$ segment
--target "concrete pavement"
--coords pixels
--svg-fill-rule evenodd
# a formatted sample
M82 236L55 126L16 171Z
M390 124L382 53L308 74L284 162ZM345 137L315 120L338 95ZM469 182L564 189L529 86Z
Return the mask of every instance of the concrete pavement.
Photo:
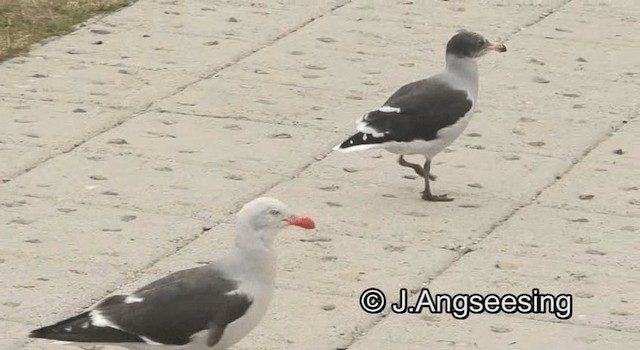
M640 189L639 63L640 43L637 34L640 6L636 1L319 1L178 1L140 0L130 7L93 21L77 31L0 65L0 207L3 242L0 248L0 349L69 349L24 338L29 329L72 315L114 291L127 291L171 271L206 262L228 249L233 237L233 213L248 200L261 194L276 197L317 220L315 233L287 230L279 236L279 286L266 320L234 349L588 349L631 349L640 346ZM482 58L480 108L463 137L435 159L433 172L439 176L433 190L457 198L451 203L425 203L418 198L422 183L386 153L336 154L329 150L353 130L355 119L404 83L431 74L442 65L444 42L462 26L506 42L509 52ZM522 293L537 288L549 293L573 293L573 317L563 322L550 315L472 315L465 321L447 315L368 315L359 308L358 297L365 288L377 287L393 296L401 287L416 290L425 286L438 293Z

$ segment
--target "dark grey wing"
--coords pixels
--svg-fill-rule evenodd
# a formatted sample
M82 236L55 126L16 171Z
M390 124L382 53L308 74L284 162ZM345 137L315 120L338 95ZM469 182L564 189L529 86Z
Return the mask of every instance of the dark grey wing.
M124 299L120 302L102 303L93 310L125 332L137 335L158 343L176 345L188 344L192 335L204 330L210 330L209 343L218 341L227 325L244 315L252 302L250 297L237 291L237 283L208 266L179 272L152 283L131 294L136 298Z
M447 84L434 78L430 78L405 85L395 92L385 103L381 109L367 113L358 124L356 133L335 148L340 149L346 149L356 146L387 143L388 142L408 142L416 140L430 141L436 138L439 131L444 128L453 125L470 111L472 107L472 103L466 91L453 89Z
M367 127L385 135L389 140L405 142L417 139L428 140L435 139L438 131L446 127L454 124L471 109L472 103L466 91L453 89L448 85L435 79L431 78L404 85L385 102L384 106L399 108L399 112L393 111L389 112L377 111L370 112L363 121Z
M387 100L383 105L388 105L402 99L415 94L416 92L423 91L429 91L436 90L435 87L441 83L437 81L433 78L428 78L409 83L404 85L394 92Z
M151 291L157 288L160 288L165 285L173 283L180 280L185 280L196 279L200 277L203 269L207 268L205 265L200 267L192 268L179 271L175 272L156 280L151 282L132 293L137 295L143 293ZM223 288L226 286L222 285L219 287Z

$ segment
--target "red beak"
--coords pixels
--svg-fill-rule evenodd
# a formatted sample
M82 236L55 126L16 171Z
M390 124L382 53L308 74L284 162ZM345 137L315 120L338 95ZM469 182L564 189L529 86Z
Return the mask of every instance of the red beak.
M311 229L315 228L315 224L313 220L310 218L306 216L292 216L285 220L289 225L291 225L298 226L307 229Z

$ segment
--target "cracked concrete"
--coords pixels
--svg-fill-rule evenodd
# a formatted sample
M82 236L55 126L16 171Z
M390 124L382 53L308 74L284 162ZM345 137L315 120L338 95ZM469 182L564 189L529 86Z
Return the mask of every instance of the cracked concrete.
M0 162L0 221L5 239L0 249L0 347L4 349L66 349L70 347L25 339L28 330L78 312L112 292L130 290L164 274L210 261L229 247L233 237L233 213L246 201L261 194L276 197L317 220L315 233L285 231L279 238L279 276L275 300L263 323L235 349L422 349L426 348L629 349L640 346L639 237L640 224L638 88L640 42L636 36L640 7L636 1L395 1L382 4L363 1L175 1L139 0L129 8L89 22L77 31L0 65ZM445 41L462 26L505 41L510 51L481 59L480 109L463 136L434 160L434 191L455 196L454 203L423 203L419 198L420 182L384 151L339 155L329 150L352 130L354 120L402 84L429 75L441 66ZM536 287L548 293L573 293L573 317L563 321L550 315L484 314L457 321L449 315L366 314L357 306L360 292L374 286L394 296L401 287L415 291L426 286L436 293L525 293Z

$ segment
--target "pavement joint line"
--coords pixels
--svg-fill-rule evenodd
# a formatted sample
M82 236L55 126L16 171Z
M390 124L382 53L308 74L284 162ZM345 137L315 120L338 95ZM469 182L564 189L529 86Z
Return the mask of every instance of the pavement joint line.
M571 211L588 214L596 214L603 215L612 216L620 218L636 218L640 217L640 214L624 214L613 212L608 212L596 209L587 209L582 207L574 206L568 207L564 207L560 205L553 204L535 203L541 207L550 209L554 209Z
M218 68L214 69L208 73L200 74L199 78L191 82L185 84L179 87L172 93L149 104L145 110L148 110L158 101L166 99L174 96L200 81L210 79L230 67L238 64L254 54L259 52L266 48L270 47L282 39L297 32L313 22L327 15L352 2L354 0L346 0L340 4L336 5L327 11L309 19L298 25L277 36L273 39L257 48L253 49L246 53L238 55L238 57Z
M546 12L542 13L538 18L530 22L531 23L526 23L522 26L511 31L511 35L507 40L512 37L537 24L553 14L561 10L566 6L574 0L564 0L564 2L560 4L557 8L552 8Z
M50 202L55 202L66 203L96 208L102 208L126 210L152 215L161 216L168 216L178 218L186 218L208 223L214 223L209 219L198 216L188 215L178 215L169 211L155 211L133 206L112 205L79 201L72 199L67 199L61 200L57 197L49 195L35 195L26 193L19 190L6 190L1 193L11 196L34 198ZM271 172L269 174L281 177L281 180L275 182L267 185L264 190L260 189L257 193L260 194L268 191L281 183L295 179L310 166L314 163L325 158L330 152L309 156L315 160L307 164L302 165L298 170L294 169L293 174L286 174ZM240 209L242 205L236 204L222 214L224 216L219 220L231 222L232 220L225 217L232 215ZM199 162L185 161L176 161L177 163L190 165L207 168L211 167ZM106 152L100 151L99 154L106 154L113 155L108 151ZM156 160L159 158L147 157L142 158L152 160ZM246 201L253 199L253 197L243 199ZM213 168L222 168L222 166L213 166ZM241 200L240 202L245 203Z
M66 154L74 150L93 138L98 136L122 124L131 118L127 118L124 120L120 120L116 121L110 125L104 127L94 131L89 132L89 138L77 141L73 145L65 147L55 148L48 147L44 148L53 151L51 155L40 161L27 167L17 171L11 176L7 177L8 181L4 181L0 182L0 186L3 184L10 182L19 177L27 173L45 163L61 155Z
M346 0L339 4L320 14L315 16L275 37L267 43L239 55L231 61L219 67L217 67L207 74L200 74L197 79L178 87L173 91L165 96L150 102L138 109L133 109L129 117L119 121L110 127L99 130L90 134L89 137L82 140L69 147L62 149L58 152L33 165L15 173L9 180L17 178L35 169L45 163L59 156L73 151L90 140L107 132L135 118L148 113L153 110L153 106L159 101L165 100L174 96L180 93L191 86L200 82L211 78L228 68L233 66L264 49L273 45L277 42L286 37L295 33L315 21L327 15L352 2L354 0Z
M481 242L498 228L514 216L520 211L530 206L538 204L536 201L542 193L560 181L566 175L571 172L576 165L581 164L584 159L595 149L600 145L611 137L614 133L617 130L626 123L621 122L614 126L612 130L603 137L596 141L580 153L562 173L556 176L553 180L536 192L532 199L527 202L523 203L515 208L511 212L501 219L495 222L484 234L480 236L476 245Z
M563 155L545 154L535 150L528 150L524 149L522 150L517 150L517 153L520 154L541 157L541 158L552 159L560 161L564 161L573 162L574 157L573 157L568 154ZM496 154L504 154L506 151L495 148L486 148L480 149L465 147L468 145L474 145L481 144L481 142L473 142L469 141L460 145L465 151L478 152L488 152ZM501 145L492 145L491 147L498 147ZM438 165L438 163L434 161L433 165ZM524 140L522 146L525 146Z
M125 211L129 211L154 216L162 216L179 219L189 219L201 222L204 224L214 223L215 221L200 217L183 215L179 215L171 212L151 211L136 207L120 206L110 205L98 203L93 203L82 201L76 201L69 199L60 200L59 198L53 196L43 195L34 195L18 191L4 191L2 194L13 197L21 197L32 198L46 202L49 204L57 203L62 205L65 204L70 206L72 205L76 205L89 208L101 209L113 209ZM227 216L229 213L225 213Z
M55 103L59 103L63 105L80 106L87 106L88 103L80 103L78 102L47 98L41 98L26 96L0 95L0 100L7 100L11 102L38 102ZM131 111L132 113L136 111L135 109L125 106L119 106L107 105L96 103L89 103L92 106L103 109L105 111L111 110L118 111Z
M331 296L345 298L355 299L359 296L346 293L329 292L318 290L309 289L292 287L282 286L276 286L277 289L281 290L311 294L322 296Z
M377 237L360 237L358 236L339 234L331 235L333 237L337 237L349 239L361 239L366 241L370 241L380 243L394 244L398 244L413 245L417 243L412 241L405 241L394 239L385 239ZM454 248L443 246L437 246L430 243L426 243L421 245L421 247L430 248L435 250L439 250L445 252L457 252ZM235 218L230 215L235 214L235 211L230 211L225 217L221 218L219 224L222 225L231 225L235 224ZM177 217L183 217L181 216L174 216ZM315 243L313 242L307 242L310 243Z
M279 123L272 120L264 120L256 119L249 117L240 116L222 115L214 115L179 111L175 111L164 109L157 109L152 111L153 112L164 114L171 114L183 116L190 116L200 118L207 118L221 120L246 121L256 123L272 125L280 125L290 127L294 127L303 128L311 130L315 130L325 132L333 133L343 135L335 130L331 130L311 125L300 124L296 124L292 122L286 122Z
M617 216L615 217L632 218L636 218L639 216L631 214L629 215L619 213L607 212L596 209L589 210L581 207L563 207L559 205L540 203L534 203L535 200L548 188L552 186L562 179L566 175L578 164L582 164L584 159L594 150L603 143L614 136L632 121L638 118L638 113L631 113L629 118L612 126L609 132L605 136L593 143L593 144L583 151L581 155L572 160L571 166L565 171L556 177L556 180L546 186L540 191L536 195L531 202L523 206L523 208L530 205L538 205L546 208L568 210L581 212Z
M340 348L340 350L347 350L353 345L360 339L365 336L370 332L385 318L391 314L391 307L387 307L375 317L372 318L369 323L368 322L369 327L361 329L350 339L346 342L345 346ZM468 254L468 251L463 253L459 253L452 259L451 263L442 267L441 269L434 271L433 277L426 278L426 283L429 283L445 272L458 260L464 255ZM419 287L421 288L425 286L425 282L421 281L418 286L418 282L412 289Z

